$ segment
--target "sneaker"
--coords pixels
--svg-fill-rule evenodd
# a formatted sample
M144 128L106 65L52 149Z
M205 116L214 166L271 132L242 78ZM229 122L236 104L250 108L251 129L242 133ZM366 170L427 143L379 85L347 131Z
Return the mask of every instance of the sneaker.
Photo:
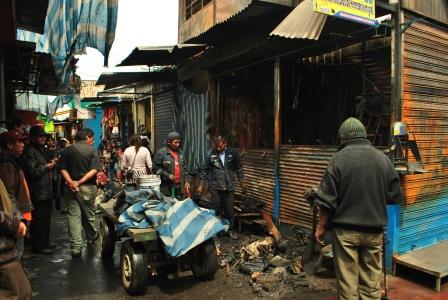
M87 244L90 245L94 243L99 237L99 233L97 231L95 237L91 238L92 239L87 239Z

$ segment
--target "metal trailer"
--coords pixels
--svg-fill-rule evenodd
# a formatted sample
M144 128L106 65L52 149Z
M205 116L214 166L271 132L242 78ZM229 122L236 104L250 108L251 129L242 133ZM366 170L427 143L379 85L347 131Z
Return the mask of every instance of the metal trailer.
M145 293L150 277L165 274L170 278L174 278L192 274L197 278L203 280L208 280L213 278L218 268L218 263L217 250L213 239L210 239L192 249L185 254L179 257L171 257L164 251L161 239L158 236L156 229L152 228L138 229L129 229L121 235L117 235L116 226L118 223L118 218L113 208L116 199L112 198L108 202L98 204L98 208L101 212L100 227L100 232L101 254L103 259L111 259L115 251L115 243L120 240L123 241L120 257L120 271L122 284L127 293L132 295Z

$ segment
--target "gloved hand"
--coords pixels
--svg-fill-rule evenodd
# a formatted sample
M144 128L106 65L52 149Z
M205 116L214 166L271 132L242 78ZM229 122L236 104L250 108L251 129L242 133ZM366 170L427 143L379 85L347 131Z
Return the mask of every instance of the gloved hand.
M305 189L303 196L308 202L312 202L317 196L317 188L313 187Z

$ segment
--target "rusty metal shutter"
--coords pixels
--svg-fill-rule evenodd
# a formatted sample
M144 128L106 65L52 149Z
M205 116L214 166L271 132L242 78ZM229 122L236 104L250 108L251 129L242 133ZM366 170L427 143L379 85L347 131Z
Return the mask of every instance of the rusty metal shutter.
M448 239L448 174L448 154L446 146L448 138L448 28L443 29L440 25L416 21L404 32L403 73L403 121L407 122L412 136L415 135L424 164L424 168L429 172L425 174L413 175L406 175L403 181L403 185L406 196L406 204L402 206L402 210L398 238L398 253L405 253L414 249L434 244L439 241ZM408 13L406 13L406 21L419 18Z
M309 187L318 186L324 173L329 161L336 151L336 147L330 147L326 148L315 146L282 146L280 154L280 220L284 223L293 224L297 224L304 227L312 228L312 214L309 204L303 197L304 190Z
M155 96L154 109L154 120L155 148L158 149L165 145L165 140L168 133L174 130L173 125L173 108L174 92L170 91Z
M248 196L263 201L265 205L264 210L271 213L273 212L274 194L274 183L273 160L273 149L246 149L241 154L241 160L248 188ZM237 190L237 194L241 194L241 190L238 185Z
M324 148L316 146L293 146L281 146L280 161L280 223L297 224L309 228L312 226L312 215L308 203L303 197L303 193L306 188L319 185L322 176L327 166L329 161L336 151L335 147ZM270 213L273 213L274 201L274 188L275 184L273 168L273 149L247 149L242 154L242 162L248 187L248 196L264 201L265 205L264 210ZM241 192L238 187L237 193Z

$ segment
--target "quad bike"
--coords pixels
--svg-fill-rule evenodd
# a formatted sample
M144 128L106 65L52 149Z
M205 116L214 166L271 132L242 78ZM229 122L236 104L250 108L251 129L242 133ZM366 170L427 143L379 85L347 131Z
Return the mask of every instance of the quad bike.
M100 224L100 232L101 254L103 259L110 259L113 255L115 251L115 245L117 241L123 241L120 257L120 271L122 284L127 293L132 295L145 293L149 281L152 276L161 275L168 275L169 278L181 277L192 273L196 278L203 280L209 280L213 278L218 268L218 258L215 244L212 238L198 245L180 257L172 257L165 252L163 246L162 242L158 235L157 230L153 228L137 229L134 228L128 229L122 234L117 233L116 226L118 223L118 216L114 209L117 199L112 198L108 201L97 205L101 215Z

